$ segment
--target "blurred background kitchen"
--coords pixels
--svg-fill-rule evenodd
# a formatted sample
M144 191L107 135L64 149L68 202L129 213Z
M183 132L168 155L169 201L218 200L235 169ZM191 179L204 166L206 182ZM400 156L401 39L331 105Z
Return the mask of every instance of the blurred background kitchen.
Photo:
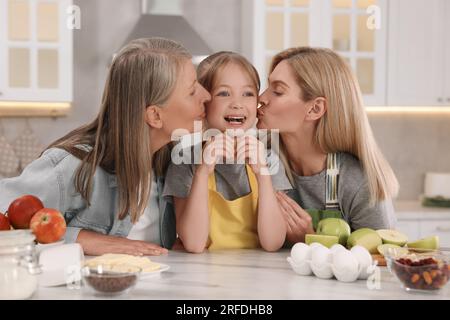
M139 0L0 0L0 164L0 176L14 176L48 144L69 131L89 121L97 114L108 66L115 52L130 39L141 37L164 36L180 41L193 53L196 62L206 55L219 50L231 50L245 54L259 70L264 86L269 62L275 53L287 47L308 45L334 48L351 64L360 82L373 131L381 149L395 170L401 186L397 204L399 227L414 238L424 235L439 234L443 245L450 246L450 209L431 209L422 207L419 202L421 196L450 198L450 182L448 176L427 174L450 172L450 1L444 0ZM439 201L440 206L450 202Z

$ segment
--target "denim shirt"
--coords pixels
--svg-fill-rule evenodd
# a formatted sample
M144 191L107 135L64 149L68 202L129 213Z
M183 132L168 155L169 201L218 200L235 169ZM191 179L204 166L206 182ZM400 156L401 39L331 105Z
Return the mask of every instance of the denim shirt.
M6 212L10 203L15 199L26 194L30 194L40 198L45 207L58 209L64 216L67 226L65 237L65 243L72 243L76 241L79 232L83 229L94 231L103 234L126 237L131 229L132 223L129 215L121 221L118 217L118 196L117 177L98 167L93 178L93 185L90 207L75 189L74 178L76 170L82 161L64 150L57 148L52 148L45 151L42 156L27 166L20 176L0 180L0 212ZM175 216L172 203L162 196L164 178L158 176L157 181L158 202L159 212L151 212L160 215L160 245L171 249L176 237L175 224Z

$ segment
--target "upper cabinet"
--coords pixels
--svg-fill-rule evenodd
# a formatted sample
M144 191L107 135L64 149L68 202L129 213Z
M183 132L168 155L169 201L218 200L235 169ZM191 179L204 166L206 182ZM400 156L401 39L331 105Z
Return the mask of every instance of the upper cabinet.
M322 41L324 47L331 48L337 52L346 59L357 76L364 99L365 105L385 105L385 92L386 62L386 21L385 17L387 13L386 1L364 0L324 0L324 15L321 16L324 22L322 29L323 36Z
M68 10L72 0L0 0L0 102L45 102L72 102L72 30L66 24L69 14Z
M250 57L258 70L264 83L267 76L272 57L281 50L291 47L300 46L308 46L332 48L345 58L354 71L359 81L366 105L385 105L386 73L386 27L387 5L385 0L253 0L243 2L244 7L243 22L244 26L243 47L245 54ZM376 27L372 27L371 23L375 14L378 21ZM375 11L366 11L369 7L375 5ZM253 21L249 22L247 18L253 16Z
M267 77L270 61L274 54L286 48L297 46L314 46L332 48L347 60L358 78L366 106L450 106L450 1L446 0L261 0L243 1L243 51L255 64L264 82ZM378 21L373 28L373 18Z
M444 51L444 70L443 68L444 78L443 85L444 87L442 96L444 100L445 105L450 105L450 1L444 1L444 16L443 18L444 24L442 32L443 33Z
M412 106L416 105L427 106L435 106L450 105L450 33L450 5L448 0L397 0L389 2L389 12L388 77L387 101L389 105L403 105Z

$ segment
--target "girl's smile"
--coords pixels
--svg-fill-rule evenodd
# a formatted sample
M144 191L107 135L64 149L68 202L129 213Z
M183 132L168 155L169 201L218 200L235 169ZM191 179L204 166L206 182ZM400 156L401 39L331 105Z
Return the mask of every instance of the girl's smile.
M243 70L243 68L235 63L228 63L219 71L211 93L212 99L207 105L206 111L207 117L207 121L210 127L217 129L223 132L227 129L241 129L246 130L252 127L256 120L257 96L258 93L248 73Z

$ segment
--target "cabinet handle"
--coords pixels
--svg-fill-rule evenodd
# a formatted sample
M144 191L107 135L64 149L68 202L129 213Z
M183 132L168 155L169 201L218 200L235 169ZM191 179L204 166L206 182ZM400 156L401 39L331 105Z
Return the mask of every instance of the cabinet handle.
M444 101L443 98L439 98L437 99L438 103L442 103Z
M447 102L450 102L450 97L448 97L447 100ZM1 95L1 91L0 93Z
M441 232L450 232L450 227L444 227L438 226L437 228L436 226L436 231Z

